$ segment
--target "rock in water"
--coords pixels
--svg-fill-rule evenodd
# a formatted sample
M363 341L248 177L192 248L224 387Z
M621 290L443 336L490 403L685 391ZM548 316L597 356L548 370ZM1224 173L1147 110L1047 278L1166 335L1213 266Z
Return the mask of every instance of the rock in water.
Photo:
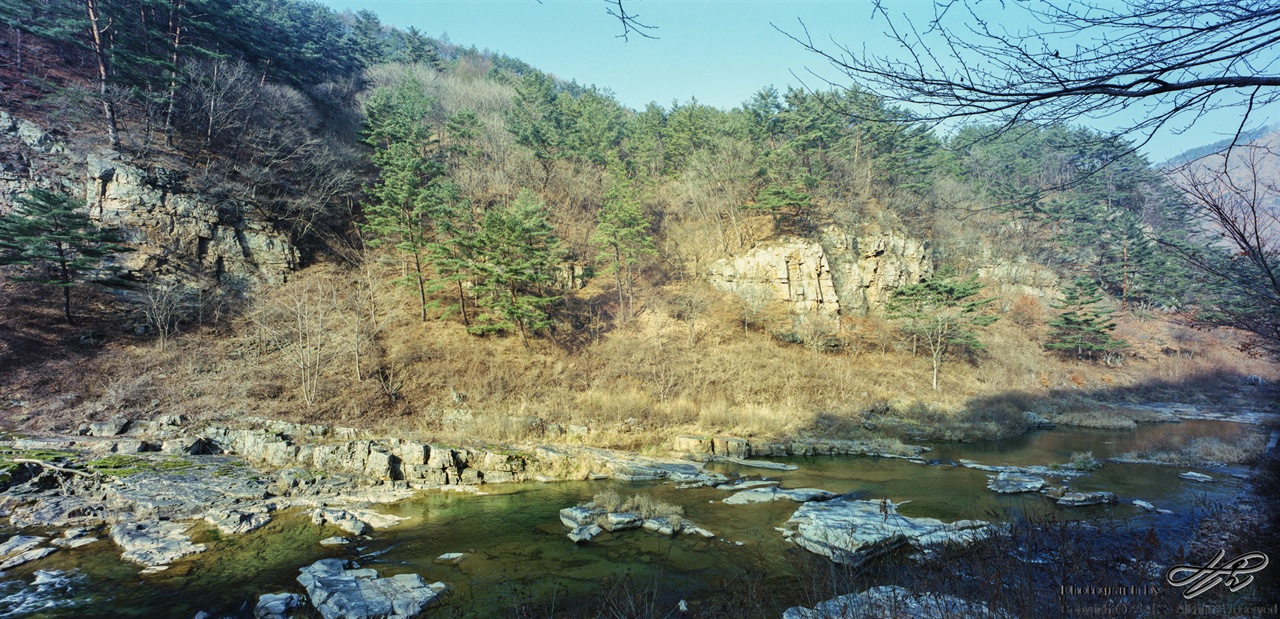
M591 541L594 537L602 533L603 529L600 526L593 524L576 527L568 535L569 539L576 543L583 543Z
M254 610L254 619L287 619L294 610L301 609L304 603L303 597L297 594L287 593L267 594L261 596Z
M785 489L773 487L757 488L741 491L723 500L727 504L745 504L789 500L796 502L805 502L831 499L835 494L824 490L813 488Z
M375 569L347 569L346 562L340 559L324 559L302 569L298 580L306 589L312 604L325 619L396 619L416 617L448 588L442 583L427 584L418 574L402 574L380 579Z
M37 548L25 551L9 558L0 564L0 574L4 571L44 557L56 551L56 548L43 547L45 548Z
M1142 500L1133 500L1132 504L1147 511L1152 512L1157 511L1154 505L1146 501Z
M855 594L844 595L818 604L814 608L795 607L787 609L783 615L783 619L853 619L891 617L909 617L913 619L949 619L961 617L968 619L1000 619L1011 618L1009 614L990 610L981 603L971 602L955 596L933 593L915 594L904 588L896 586L880 586Z
M122 523L112 526L110 532L111 539L124 550L121 558L151 568L165 566L184 556L201 552L207 548L204 544L193 544L185 533L192 525L184 523L156 521L156 522Z
M0 545L0 558L4 558L9 556L23 553L36 548L39 544L48 539L47 537L15 535Z
M1212 477L1207 475L1195 472L1184 472L1179 475L1180 478L1205 483L1215 481Z
M969 543L988 536L991 531L991 524L979 521L958 521L950 524L931 518L910 518L899 515L893 503L889 501L858 500L840 498L822 502L804 503L786 523L795 527L794 531L786 531L792 541L812 552L829 557L835 562L855 565L907 543L920 547L946 542Z
M1035 492L1043 488L1046 482L1040 477L1009 472L1001 472L997 475L988 477L987 487L998 493L1012 493Z
M1113 503L1117 502L1117 496L1111 492L1097 491L1090 492L1065 492L1057 501L1058 505L1071 506L1083 506Z

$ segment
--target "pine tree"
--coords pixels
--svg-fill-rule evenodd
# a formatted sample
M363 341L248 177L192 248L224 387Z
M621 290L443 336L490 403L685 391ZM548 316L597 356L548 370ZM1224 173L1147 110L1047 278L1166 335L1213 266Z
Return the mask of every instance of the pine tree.
M650 222L643 210L632 181L621 172L621 164L615 162L601 209L597 218L597 227L589 241L601 250L596 260L606 265L606 270L614 275L617 286L618 301L624 321L633 315L635 270L645 255L657 255L649 231Z
M438 222L451 217L455 201L444 176L444 167L429 155L430 133L422 120L431 110L431 103L416 80L407 80L399 85L375 92L366 109L367 116L365 141L377 148L370 158L379 169L379 182L366 190L372 199L366 206L364 228L374 236L371 246L389 243L412 263L412 271L398 281L416 288L420 299L421 320L426 321L430 283L426 268L429 264L432 244L438 242Z
M70 295L71 288L85 280L86 276L100 267L103 258L113 253L127 252L131 249L116 244L119 240L113 233L97 229L88 216L87 210L69 196L36 188L26 197L18 198L15 210L0 219L0 265L13 265L29 267L10 279L61 287L63 291L63 305L65 321L73 323Z
M527 348L529 335L550 326L549 306L559 300L559 296L552 294L553 268L560 257L559 241L547 220L546 208L531 191L523 190L513 203L489 210L482 219L478 233L473 242L473 268L477 279L475 287L477 298L495 313L481 315L470 331L479 334L516 330Z
M962 351L974 351L984 348L972 328L990 325L997 320L996 316L979 313L993 298L974 299L983 287L975 277L964 280L957 280L951 277L949 272L943 271L922 283L907 285L895 290L887 306L888 317L901 322L903 331L916 340L923 342L931 354L933 390L937 390L939 369L942 361L951 354Z
M1049 321L1050 330L1049 341L1044 344L1045 349L1068 355L1073 354L1079 359L1095 359L1101 356L1108 357L1125 349L1128 345L1125 341L1111 337L1110 333L1116 326L1109 318L1111 311L1100 306L1103 295L1097 283L1086 277L1077 277L1064 292L1062 301L1050 307L1065 310L1056 319Z

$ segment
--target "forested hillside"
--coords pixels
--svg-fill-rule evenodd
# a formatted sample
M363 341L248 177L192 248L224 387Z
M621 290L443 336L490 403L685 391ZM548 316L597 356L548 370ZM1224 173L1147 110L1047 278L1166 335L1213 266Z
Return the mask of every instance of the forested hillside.
M57 258L33 259L31 234L0 238L5 274L0 346L6 398L24 409L21 422L44 428L73 427L83 419L164 409L200 417L258 414L500 440L569 433L577 440L638 448L676 429L778 436L858 431L968 438L1022 431L1028 410L1091 426L1133 423L1105 413L1107 404L1137 397L1232 402L1257 395L1245 375L1275 375L1267 361L1238 351L1251 340L1232 329L1196 330L1234 297L1170 247L1222 262L1230 258L1190 216L1186 198L1131 144L1082 127L1018 125L939 133L855 86L824 91L764 88L730 111L691 100L627 109L606 88L568 82L512 58L384 26L372 12L337 14L313 2L249 0L0 0L3 25L0 211L17 223L36 188L72 197L96 224L137 251L56 276ZM56 285L78 298L63 322Z

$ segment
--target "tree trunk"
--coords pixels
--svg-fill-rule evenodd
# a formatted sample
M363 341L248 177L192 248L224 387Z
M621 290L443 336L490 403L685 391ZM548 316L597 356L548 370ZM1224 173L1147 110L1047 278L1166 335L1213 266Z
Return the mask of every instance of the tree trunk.
M420 296L421 320L423 322L427 321L425 290L425 284L423 280L423 274L419 255L415 250L414 255L414 260L416 275L416 279Z
M102 36L106 29L101 27L99 23L98 0L86 0L86 6L90 22L93 45L99 73L99 89L108 130L110 144L111 148L119 148L120 144L114 106L107 96L108 64L105 46Z
M463 285L461 280L457 280L460 310L464 324L464 327L469 327L469 319L465 303L465 295Z

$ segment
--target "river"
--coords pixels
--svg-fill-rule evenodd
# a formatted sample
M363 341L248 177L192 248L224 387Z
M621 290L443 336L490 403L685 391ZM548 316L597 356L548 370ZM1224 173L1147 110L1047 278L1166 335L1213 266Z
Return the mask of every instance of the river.
M775 531L799 506L790 502L730 506L719 501L729 494L713 488L684 489L658 482L593 481L484 486L485 497L428 491L410 500L376 509L409 519L351 547L321 547L318 542L335 531L314 526L304 512L284 513L260 530L225 539L206 526L194 539L211 547L161 574L140 579L138 567L122 562L114 545L106 540L78 550L64 550L0 576L0 617L194 617L200 610L223 616L249 617L259 594L302 590L295 580L299 568L325 557L353 558L385 575L410 572L452 586L444 606L428 615L502 616L507 608L526 602L571 605L598 593L606 580L627 576L657 591L660 605L703 599L751 574L762 575L780 610L803 600L786 598L795 585L798 550ZM897 459L854 457L789 458L800 469L782 472L716 464L711 470L776 479L787 488L810 487L903 503L901 514L944 519L985 518L993 511L1060 510L1069 517L1111 517L1177 537L1186 534L1202 506L1231 498L1240 482L1226 471L1207 471L1218 481L1202 484L1178 478L1186 467L1109 463L1088 476L1071 480L1073 490L1108 490L1120 496L1119 505L1060 508L1041 495L997 495L986 488L987 472L964 467L920 464ZM1115 456L1168 433L1201 436L1237 432L1237 424L1215 421L1190 421L1178 424L1144 425L1133 431L1058 429L1036 431L1016 438L965 444L936 444L924 457L944 462L965 459L992 465L1046 465L1066 463L1073 452L1091 451L1099 459ZM624 495L643 493L684 507L687 518L717 533L717 539L670 538L639 530L608 534L583 547L572 544L557 516L559 509L583 502L608 487ZM458 565L437 564L435 558L450 551L468 553ZM1130 504L1134 498L1148 501L1172 514L1149 513Z

